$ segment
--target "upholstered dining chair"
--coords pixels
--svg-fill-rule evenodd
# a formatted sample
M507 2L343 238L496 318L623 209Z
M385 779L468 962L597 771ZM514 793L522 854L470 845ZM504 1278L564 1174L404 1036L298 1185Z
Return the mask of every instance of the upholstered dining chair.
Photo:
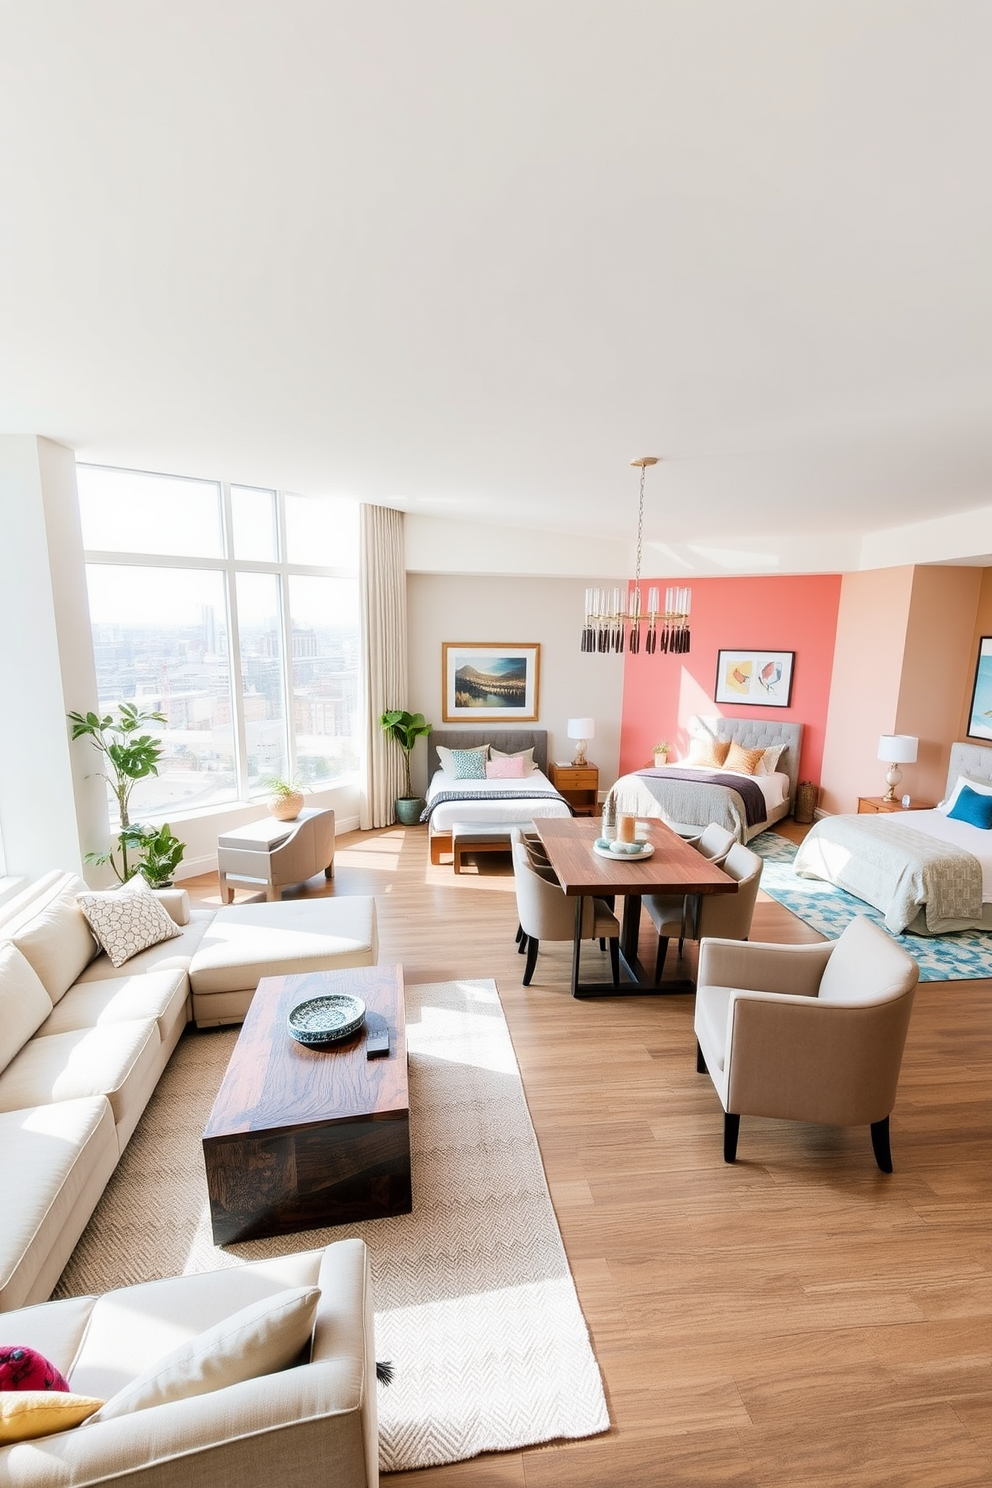
M695 1008L698 1071L709 1073L724 1110L724 1159L735 1161L742 1114L844 1126L869 1125L877 1165L884 1173L892 1172L889 1124L919 972L917 962L877 925L864 916L855 916L836 941L798 946L708 939L701 944Z
M717 823L709 823L700 835L685 839L710 861L720 864L737 840L732 832Z
M574 900L565 895L552 869L533 860L526 841L514 840L512 844L514 878L520 929L527 958L522 982L525 987L531 984L541 940L574 941L576 912ZM608 941L613 985L619 985L619 922L604 901L587 896L582 899L581 935L583 939L599 939Z
M644 897L642 901L659 935L654 981L660 981L670 939L678 937L680 956L685 938L701 940L704 935L744 941L748 939L764 861L751 850L733 841L719 865L739 886L734 894L688 896L652 895Z

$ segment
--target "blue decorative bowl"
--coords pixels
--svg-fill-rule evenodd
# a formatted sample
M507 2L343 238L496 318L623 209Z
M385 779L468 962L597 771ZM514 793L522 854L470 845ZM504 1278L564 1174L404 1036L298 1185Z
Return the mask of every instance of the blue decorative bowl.
M359 1030L365 1018L366 1004L352 994L327 994L301 1002L290 1011L287 1018L288 1032L295 1041L308 1047L319 1048L346 1040Z

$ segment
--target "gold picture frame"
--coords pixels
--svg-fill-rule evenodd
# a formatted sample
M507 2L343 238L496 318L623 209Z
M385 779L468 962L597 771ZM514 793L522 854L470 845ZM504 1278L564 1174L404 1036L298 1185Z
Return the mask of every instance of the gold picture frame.
M498 722L502 723L535 722L538 717L540 643L444 642L442 646L442 714L444 722Z

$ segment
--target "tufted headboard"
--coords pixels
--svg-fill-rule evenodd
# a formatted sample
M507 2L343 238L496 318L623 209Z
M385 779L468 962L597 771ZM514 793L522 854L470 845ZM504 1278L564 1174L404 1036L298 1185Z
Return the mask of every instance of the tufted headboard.
M440 767L437 745L452 749L465 749L488 743L505 753L512 753L532 747L534 751L534 761L542 772L547 773L548 755L548 730L532 729L513 729L501 728L496 725L486 728L432 731L428 737L428 780L432 779L434 774Z
M721 741L732 740L746 748L760 748L783 744L787 746L780 758L778 769L790 777L790 800L794 800L798 781L803 724L769 718L749 719L735 719L720 717L693 716L688 722L688 731L691 737L710 737Z
M992 748L985 746L963 742L956 742L951 745L945 799L949 797L959 776L964 775L978 781L992 783Z

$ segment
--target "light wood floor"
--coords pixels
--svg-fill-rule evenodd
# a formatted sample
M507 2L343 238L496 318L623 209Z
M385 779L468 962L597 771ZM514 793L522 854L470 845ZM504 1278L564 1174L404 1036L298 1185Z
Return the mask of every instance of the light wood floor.
M893 1176L876 1169L867 1132L744 1118L737 1165L722 1163L722 1111L708 1078L695 1073L691 995L576 1002L567 993L570 946L542 947L532 987L523 989L509 859L481 856L477 874L429 866L423 827L339 836L333 894L376 894L382 959L401 961L408 982L494 976L505 1008L565 1245L606 1387L613 1427L607 1435L386 1478L407 1488L588 1488L611 1484L676 1488L988 1488L992 1481L992 1287L988 1128L992 981L923 984L917 996L892 1124ZM819 938L774 901L759 897L752 938L790 942ZM216 884L207 877L185 883L197 897L217 904ZM640 955L654 957L646 916ZM320 878L304 893L326 892Z

